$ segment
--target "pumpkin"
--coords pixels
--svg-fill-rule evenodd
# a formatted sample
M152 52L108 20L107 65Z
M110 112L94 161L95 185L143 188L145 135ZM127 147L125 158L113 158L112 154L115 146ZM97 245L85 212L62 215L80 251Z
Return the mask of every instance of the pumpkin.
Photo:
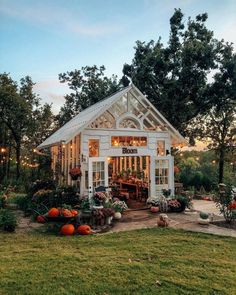
M200 218L203 219L208 219L209 215L208 213L200 212Z
M234 199L231 203L231 209L236 209L236 201Z
M115 212L114 215L114 219L119 220L121 219L122 215L120 212Z
M74 225L70 224L66 224L62 226L61 229L61 234L66 235L73 235L73 234L75 230Z
M77 230L79 234L83 235L87 235L91 234L91 227L88 225L82 225L80 226L79 226Z
M73 217L73 215L70 210L66 209L63 209L62 211L62 215L65 217Z
M71 210L70 211L73 216L74 216L78 215L78 211L73 209Z
M40 215L38 215L36 219L37 221L37 222L41 223L45 223L46 221L44 216Z
M51 217L58 217L60 213L59 209L55 208L51 208L48 212L48 216Z
M150 210L152 213L156 213L159 212L159 207L157 206L152 206L150 209Z

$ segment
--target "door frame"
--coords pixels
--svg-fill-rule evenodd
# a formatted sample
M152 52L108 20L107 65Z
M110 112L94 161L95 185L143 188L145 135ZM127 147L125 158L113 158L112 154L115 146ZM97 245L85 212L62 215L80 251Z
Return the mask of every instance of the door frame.
M94 191L93 182L93 163L96 162L104 162L104 186L107 187L108 187L108 157L90 157L88 163L88 180L89 194L89 198L91 199L93 195Z

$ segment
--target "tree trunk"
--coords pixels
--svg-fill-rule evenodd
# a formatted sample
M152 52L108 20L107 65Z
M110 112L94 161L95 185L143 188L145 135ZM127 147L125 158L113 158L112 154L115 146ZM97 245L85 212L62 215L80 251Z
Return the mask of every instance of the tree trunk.
M219 166L218 168L219 176L218 180L220 184L221 183L223 182L224 170L224 159L225 153L224 148L220 148L219 153Z
M16 178L18 179L20 176L20 160L21 148L21 144L22 143L18 142L16 144Z
M6 174L8 179L10 178L10 171L11 159L10 161L11 155L11 144L9 144L8 160L7 163L7 170Z

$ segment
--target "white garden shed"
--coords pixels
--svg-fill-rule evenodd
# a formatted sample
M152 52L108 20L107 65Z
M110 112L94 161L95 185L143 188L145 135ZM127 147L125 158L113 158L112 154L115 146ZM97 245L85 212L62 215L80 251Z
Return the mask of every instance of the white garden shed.
M116 184L125 189L133 196L138 193L139 188L141 187L146 189L148 197L158 197L163 189L170 189L174 194L174 160L171 154L171 147L180 146L186 144L185 140L180 134L160 113L140 91L140 90L132 84L131 85L116 93L102 100L81 112L63 126L38 146L39 150L50 148L52 159L52 168L54 172L54 176L62 183L79 186L81 194L92 194L95 188L101 186L108 186ZM81 176L76 180L72 179L70 174L71 168L80 168L81 172Z

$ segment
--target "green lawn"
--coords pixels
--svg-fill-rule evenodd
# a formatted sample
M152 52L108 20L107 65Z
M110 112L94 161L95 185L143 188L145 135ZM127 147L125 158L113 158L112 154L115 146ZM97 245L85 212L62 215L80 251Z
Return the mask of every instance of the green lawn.
M165 229L152 229L110 234L106 235L63 237L47 235L41 233L21 234L14 234L0 233L0 294L71 294L133 294L236 294L236 239Z

